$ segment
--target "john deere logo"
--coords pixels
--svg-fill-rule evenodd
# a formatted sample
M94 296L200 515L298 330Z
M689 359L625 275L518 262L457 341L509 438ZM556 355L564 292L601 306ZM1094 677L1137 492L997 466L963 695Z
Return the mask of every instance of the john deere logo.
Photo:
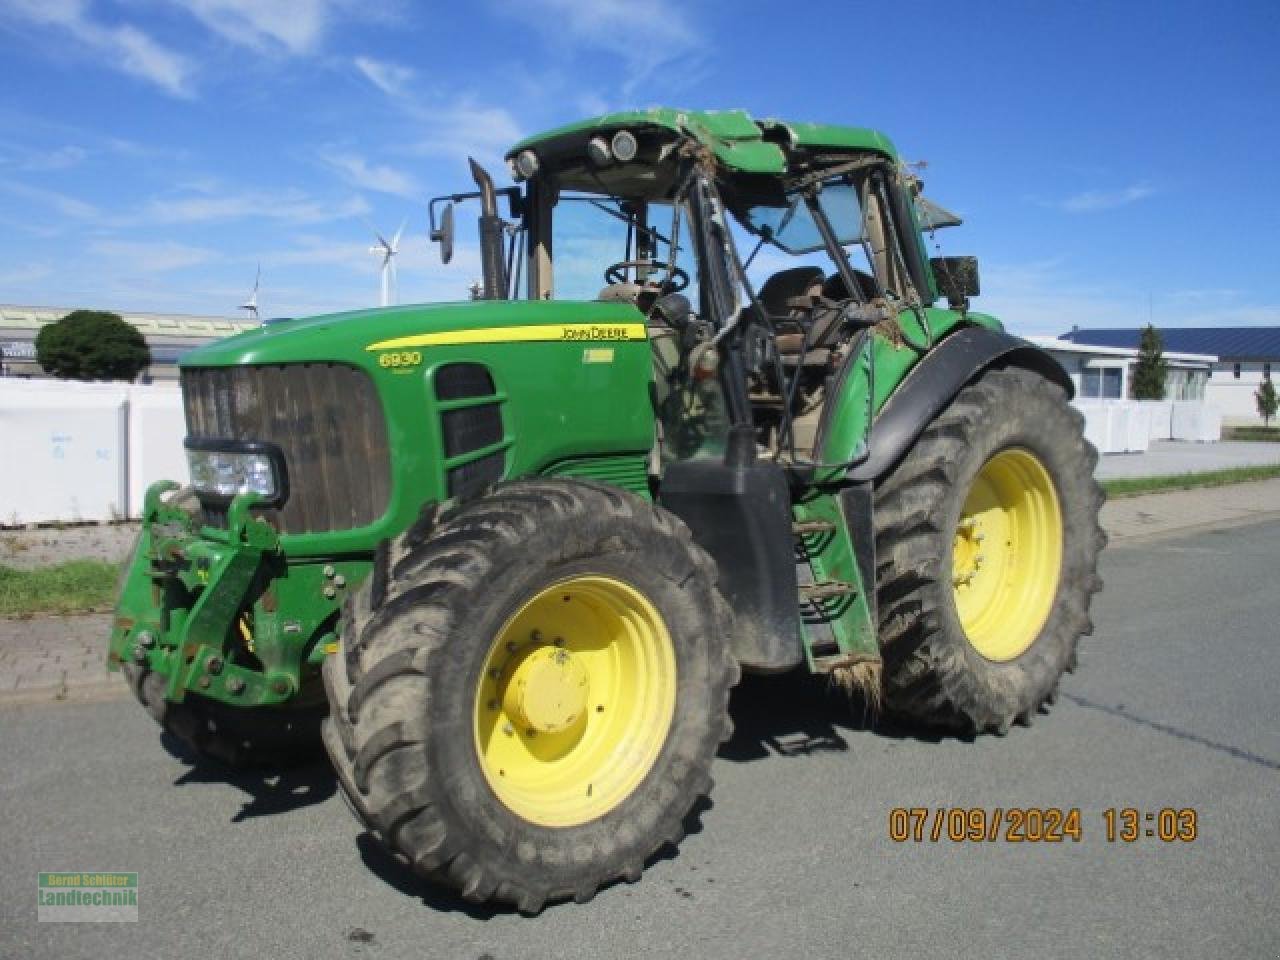
M568 341L608 341L629 339L629 328L625 326L576 325L576 326L564 326L562 339Z

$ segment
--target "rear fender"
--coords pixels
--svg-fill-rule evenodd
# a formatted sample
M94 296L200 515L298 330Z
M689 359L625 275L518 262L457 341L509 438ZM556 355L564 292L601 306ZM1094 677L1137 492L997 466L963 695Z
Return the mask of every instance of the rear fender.
M887 474L905 455L926 426L944 409L964 386L987 369L996 365L1024 367L1040 374L1066 391L1068 398L1074 396L1074 387L1068 374L1049 354L1025 340L983 327L971 326L960 330L942 340L920 360L882 407L873 424L868 445L870 454L866 460L848 471L847 480L857 483L873 482Z

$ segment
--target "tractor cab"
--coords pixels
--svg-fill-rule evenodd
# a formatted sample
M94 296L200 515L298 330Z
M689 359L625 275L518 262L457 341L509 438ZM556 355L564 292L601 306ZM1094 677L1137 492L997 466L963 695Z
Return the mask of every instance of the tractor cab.
M454 203L477 198L484 296L489 299L586 300L629 303L645 317L653 350L663 458L668 461L723 454L732 424L749 428L761 455L790 466L821 464L824 414L829 420L828 387L870 343L865 332L910 312L926 349L931 336L927 314L939 282L924 254L920 220L932 226L959 222L934 204L918 219L920 182L901 165L889 140L871 130L754 120L741 111L717 113L650 110L610 115L529 138L508 150L507 161L516 186L497 189L488 174L472 162L477 192L437 197L430 205L432 232L446 261L453 248ZM973 289L951 290L958 306Z

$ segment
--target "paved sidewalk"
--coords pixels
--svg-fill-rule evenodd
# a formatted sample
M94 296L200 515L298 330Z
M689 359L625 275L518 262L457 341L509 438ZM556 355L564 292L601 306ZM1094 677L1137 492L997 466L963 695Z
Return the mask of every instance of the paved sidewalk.
M40 617L27 620L0 620L0 704L65 699L100 699L129 696L122 677L106 673L105 648L110 628L110 614L65 617ZM1280 479L1209 489L1171 492L1112 501L1104 506L1101 521L1113 544L1157 538L1199 528L1208 529L1226 528L1280 516Z
M106 641L110 630L111 616L106 613L76 616L53 616L28 619L0 619L0 704L49 700L110 698L129 693L121 676L107 673L105 659Z
M1213 488L1167 492L1110 501L1103 508L1101 521L1112 542L1148 539L1198 529L1227 528L1280 516L1280 478Z

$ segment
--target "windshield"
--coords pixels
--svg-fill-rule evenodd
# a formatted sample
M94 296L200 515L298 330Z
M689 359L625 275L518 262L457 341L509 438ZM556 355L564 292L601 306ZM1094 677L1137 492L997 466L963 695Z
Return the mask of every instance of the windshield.
M553 215L554 297L566 300L590 300L609 296L609 285L640 282L659 284L665 279L670 250L669 239L673 225L672 208L668 204L649 203L641 216L638 206L614 197L572 194L560 196ZM691 281L696 280L696 271L687 226L682 225L676 264ZM634 265L637 261L652 261L652 269ZM641 231L647 232L647 242L637 234Z
M824 246L821 236L801 193L788 194L788 205L784 207L756 206L747 210L746 219L752 230L761 234L768 234L769 240L788 253L799 254L821 250ZM862 215L857 193L852 185L846 183L828 184L819 194L819 201L842 246L862 241Z

